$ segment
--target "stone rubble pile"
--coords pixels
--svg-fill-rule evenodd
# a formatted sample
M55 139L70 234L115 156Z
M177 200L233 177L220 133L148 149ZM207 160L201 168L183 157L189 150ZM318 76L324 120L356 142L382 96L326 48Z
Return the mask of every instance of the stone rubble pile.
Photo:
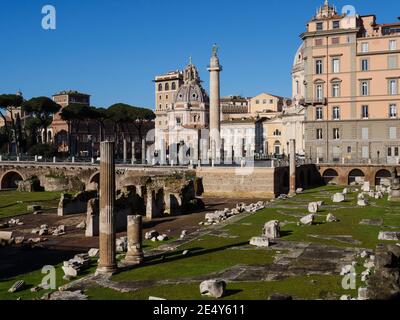
M382 231L379 233L378 240L383 241L399 241L400 239L400 232L386 232Z
M241 203L237 204L235 208L231 209L226 208L222 211L216 211L213 213L209 213L205 215L205 222L200 222L199 225L209 226L217 224L227 220L230 218L243 213L255 213L261 210L265 209L268 202L258 201L260 202L249 204L251 205L246 205L245 203Z
M279 239L280 237L280 222L276 220L273 220L266 223L265 223L264 227L262 231L262 236L260 237L254 237L250 239L250 245L262 248L265 247L269 247L270 245L270 240Z
M154 242L161 241L159 242L166 241L169 239L167 235L165 234L161 234L155 230L151 230L145 234L145 238L146 240L150 240ZM183 237L182 238L183 231L180 238L182 239ZM186 236L186 233L185 234Z
M32 234L36 234L40 236L48 235L57 236L61 236L66 234L66 229L65 225L61 225L57 227L49 228L49 226L45 224L44 224L37 228L33 229L31 232Z
M90 265L91 260L89 254L87 253L83 253L85 254L78 254L74 256L74 258L67 261L64 261L63 264L62 268L64 272L64 279L69 280L78 276L81 271L87 269Z
M8 222L8 227L17 226L22 226L24 225L23 221L19 219L13 219L15 218L11 219Z

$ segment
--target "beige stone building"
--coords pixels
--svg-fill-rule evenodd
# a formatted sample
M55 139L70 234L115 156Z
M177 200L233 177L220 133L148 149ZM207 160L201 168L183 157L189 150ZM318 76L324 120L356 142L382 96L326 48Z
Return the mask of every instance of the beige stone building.
M399 90L400 22L388 24L380 24L374 15L365 16L338 14L333 6L326 1L307 25L307 29L301 36L303 43L296 55L293 73L294 96L307 106L305 121L305 152L313 159L327 162L356 161L378 161L397 162L399 157L400 141L399 143L400 125L398 110L400 99Z
M226 121L230 119L240 119L244 117L248 117L249 113L249 102L250 98L246 98L241 96L232 95L230 96L223 97L220 99L221 109L221 121Z
M296 140L296 153L299 155L304 155L305 151L304 138L304 119L305 109L301 106L294 106L290 107L287 107L280 113L271 118L264 121L263 124L263 139L264 143L263 148L264 154L269 155L288 155L289 151L289 142L292 138Z
M283 111L284 99L283 97L277 96L267 93L262 93L254 97L249 100L249 112L252 116L257 117L277 115Z

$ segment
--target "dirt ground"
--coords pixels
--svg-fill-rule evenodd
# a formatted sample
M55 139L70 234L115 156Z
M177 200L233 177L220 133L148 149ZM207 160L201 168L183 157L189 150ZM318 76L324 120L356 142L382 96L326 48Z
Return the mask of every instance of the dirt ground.
M50 228L62 225L66 226L66 235L58 237L50 236L42 236L46 241L34 246L25 244L19 245L8 246L0 248L0 279L5 279L36 270L41 268L45 265L55 265L71 258L76 254L86 252L91 248L98 248L98 237L86 238L84 234L84 230L80 230L75 227L86 219L85 214L66 216L68 217L58 217L55 212L38 215L31 214L18 217L24 224L23 226L11 227L3 231L14 231L13 236L24 236L26 241L30 238L38 238L39 236L31 233L32 229L38 228L45 223ZM234 199L208 198L203 198L206 208L201 212L178 216L168 217L156 219L150 222L144 222L144 232L154 229L160 233L164 233L171 237L177 237L181 234L182 230L193 231L198 229L199 222L204 221L205 214L217 210L235 207L238 202L253 203L264 199L238 200ZM10 218L5 219L0 219L0 223L8 222ZM118 237L126 235L126 233L118 233Z

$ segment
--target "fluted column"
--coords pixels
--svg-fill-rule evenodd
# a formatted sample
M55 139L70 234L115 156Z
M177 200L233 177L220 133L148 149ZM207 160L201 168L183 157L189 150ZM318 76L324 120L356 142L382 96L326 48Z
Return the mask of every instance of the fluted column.
M290 142L290 189L289 194L295 194L296 192L296 141L293 139L291 139Z
M127 217L127 229L128 245L128 249L127 254L125 258L125 262L132 264L141 264L143 260L142 239L142 216L138 215L132 215Z
M97 270L97 274L107 274L117 272L116 251L116 245L114 205L115 199L115 173L114 150L114 142L110 142L102 142L100 146L100 227L99 225L100 232L99 242L100 254L100 258Z

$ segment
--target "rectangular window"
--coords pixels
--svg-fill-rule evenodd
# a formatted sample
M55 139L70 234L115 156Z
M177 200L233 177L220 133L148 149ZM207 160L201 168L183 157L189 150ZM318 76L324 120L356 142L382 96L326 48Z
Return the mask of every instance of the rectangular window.
M323 111L322 107L317 107L316 110L316 120L323 120Z
M395 127L390 127L389 130L389 138L392 139L397 139L397 128Z
M352 148L353 147L349 146L347 148L347 153L350 153L348 154L352 153Z
M390 95L397 95L398 93L398 88L397 83L398 85L397 79L390 79L388 84L389 86L389 90L388 90Z
M365 42L366 43L362 43L361 46L361 52L363 53L367 53L369 50L369 44Z
M340 71L340 59L336 58L335 57L332 61L332 65L333 73L339 73Z
M323 72L323 64L322 60L318 59L320 60L316 60L316 74L322 74Z
M322 140L323 138L323 133L322 129L317 129L316 132L316 136L317 140Z
M369 94L369 82L367 81L362 81L361 84L361 95L364 96L368 96Z
M319 31L323 30L323 23L322 22L318 22L317 24L316 22L316 27L317 31Z
M363 105L362 108L362 118L364 119L368 119L369 117L369 109L368 105Z
M397 118L397 105L395 104L391 104L389 107L389 117L392 118Z
M318 84L316 87L316 100L318 101L322 101L323 97L323 88L322 84Z
M397 41L395 40L390 40L389 43L389 50L393 51L396 50L397 50Z
M256 100L256 104L259 104L259 100Z
M332 88L332 96L335 97L339 97L340 95L340 84L338 83L333 83Z
M389 56L388 59L388 68L391 69L396 69L397 67L397 56Z
M341 43L340 42L340 38L339 37L336 37L332 38L332 43L333 45Z
M363 146L362 149L362 158L367 159L369 158L369 147L367 146Z
M336 140L340 140L340 132L339 128L334 128L333 131L333 139Z
M340 120L340 107L336 106L334 107L333 108L333 120Z
M324 153L324 151L322 147L317 147L316 150L317 156L320 161L323 161Z
M369 128L362 128L362 139L364 140L368 140L369 138Z
M263 104L267 104L267 100L265 98L263 101Z
M333 156L333 160L334 162L338 162L340 161L341 153L341 148L336 146L334 146L332 152Z
M368 71L369 69L369 60L367 59L363 59L361 62L361 70L364 71Z
M315 42L315 46L322 46L323 44L323 39L316 39Z
M181 124L181 119L182 118L178 117L176 119L176 124L179 125Z
M339 29L340 27L340 21L333 21L333 29Z

